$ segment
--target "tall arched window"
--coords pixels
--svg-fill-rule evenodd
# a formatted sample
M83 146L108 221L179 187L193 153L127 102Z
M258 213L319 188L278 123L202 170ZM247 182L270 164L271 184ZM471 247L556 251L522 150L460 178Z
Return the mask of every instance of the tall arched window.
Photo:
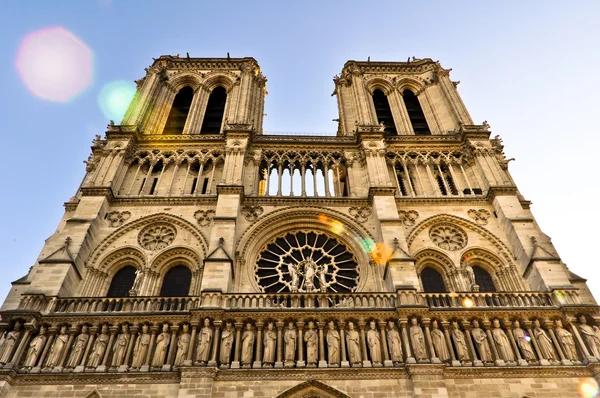
M192 88L188 86L185 86L179 91L175 97L166 123L164 128L163 133L168 135L177 134L182 134L189 112L193 98L194 92Z
M408 89L403 91L403 98L409 117L415 135L430 135L431 133L429 128L425 117L418 99L412 91Z
M209 97L200 133L203 134L220 134L227 96L225 88L219 86L212 91Z
M191 270L187 267L182 265L178 265L171 268L165 275L163 279L163 282L160 293L161 296L188 296L191 282Z
M132 266L126 266L117 271L113 277L106 297L124 297L129 296L129 292L133 286L136 277L135 272L136 272L136 268Z
M482 268L478 266L473 266L473 268L476 284L479 285L479 291L484 292L495 292L496 290L492 278L488 272Z
M447 292L443 279L439 272L434 269L430 267L427 267L422 270L421 275L420 275L423 286L424 292Z
M373 91L373 101L378 121L378 123L383 123L385 127L385 133L388 135L397 135L397 132L387 96L381 90L377 89Z

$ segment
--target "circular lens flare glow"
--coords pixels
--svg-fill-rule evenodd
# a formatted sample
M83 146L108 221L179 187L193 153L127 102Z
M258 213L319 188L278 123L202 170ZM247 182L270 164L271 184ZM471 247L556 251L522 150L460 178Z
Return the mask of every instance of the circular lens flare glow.
M524 339L528 342L532 341L531 340L531 337L527 334L524 334Z
M35 95L43 99L60 102L67 102L89 86L93 78L93 53L80 39L63 27L58 26L39 30L28 34L23 40L17 54L15 65L26 87Z
M469 308L473 307L474 303L472 299L468 298L464 298L462 301L462 303L463 307L468 308Z
M581 397L584 398L594 398L598 397L599 392L599 388L598 384L595 379L591 378L585 378L580 382L578 390Z
M133 82L121 81L115 81L104 86L99 95L98 99L99 105L105 117L116 122L120 122L124 115L136 91L136 87Z

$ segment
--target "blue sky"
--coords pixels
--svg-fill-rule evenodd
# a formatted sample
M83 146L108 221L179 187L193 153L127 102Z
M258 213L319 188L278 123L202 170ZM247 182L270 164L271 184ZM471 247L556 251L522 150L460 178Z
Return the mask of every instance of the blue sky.
M599 261L593 251L599 238L594 234L600 223L597 209L600 174L593 149L600 147L598 117L600 76L595 70L600 60L600 2L594 1L388 1L227 1L77 0L51 1L4 0L0 5L2 20L0 27L0 75L4 169L0 200L3 213L0 234L0 298L5 297L11 282L26 273L63 214L62 204L74 194L84 174L84 164L93 136L103 132L108 121L97 103L102 88L113 81L139 79L155 57L165 54L187 54L198 57L253 56L268 79L264 130L294 132L334 132L337 109L332 80L347 60L404 61L410 56L433 58L452 70L452 80L460 80L459 91L475 121L488 120L494 133L503 137L508 158L517 158L509 167L524 197L533 201L532 209L543 231L551 236L563 260L575 272L586 278L596 296L600 297ZM94 56L94 79L87 89L69 102L61 103L38 99L25 87L14 64L22 39L29 33L53 26L63 26L91 48Z

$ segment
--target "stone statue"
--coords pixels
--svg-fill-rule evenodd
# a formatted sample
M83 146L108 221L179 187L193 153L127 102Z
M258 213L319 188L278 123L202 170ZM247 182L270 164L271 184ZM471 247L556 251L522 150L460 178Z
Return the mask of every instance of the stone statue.
M468 361L469 359L467 345L465 337L463 333L460 329L457 321L452 321L452 330L451 334L456 348L457 358L460 361Z
M297 337L296 330L294 326L293 322L289 322L288 327L285 332L284 336L285 350L285 361L288 366L293 362L295 358L296 348L296 341Z
M600 342L593 329L591 326L587 325L587 321L584 315L579 316L579 327L581 334L589 349L592 356L599 358L600 356L599 347L600 349ZM0 358L0 364L2 361Z
M375 364L381 364L382 360L381 344L380 340L380 336L376 328L376 325L374 321L369 322L369 329L367 332L367 345L368 345L372 363Z
M415 357L418 361L422 361L427 359L427 354L425 345L425 341L423 332L421 328L418 324L418 319L414 317L411 320L410 337Z
M226 325L222 333L221 337L220 360L220 365L229 365L234 337L234 330L231 322L226 322Z
M177 350L175 359L174 366L179 367L183 364L186 358L187 352L188 352L191 339L189 332L189 324L183 324L182 329L182 334L178 337L177 342Z
M251 323L246 323L246 329L242 336L242 341L241 345L242 349L241 356L241 361L242 365L249 367L251 365L253 357L253 350L254 346L255 334L253 327Z
M290 282L291 287L290 289L292 293L298 292L299 280L297 265L291 261L288 265L288 272L291 278L291 284Z
M59 333L56 337L46 360L45 369L53 369L55 366L60 365L60 361L63 352L67 345L68 340L67 331L67 326L63 325L60 329Z
M83 325L80 333L75 340L71 353L64 368L70 369L74 368L78 366L84 354L87 343L89 339L88 329L88 325Z
M530 338L522 328L521 329L519 321L514 321L514 327L512 331L517 345L521 351L522 354L525 360L529 361L533 361L537 360L534 352L530 342Z
M144 365L144 362L148 353L151 336L148 332L150 327L145 323L142 327L142 332L137 339L136 344L134 349L133 358L132 362L131 369L137 369Z
M141 268L137 268L135 272L135 279L133 285L131 289L136 295L139 294L139 289L140 289L143 277L143 272Z
M195 364L206 364L209 359L209 355L211 347L211 343L213 338L213 331L211 328L211 323L209 319L205 317L204 322L204 327L200 331L200 336L197 349L196 360Z
M340 356L339 352L340 348L340 333L336 330L334 322L330 321L328 324L328 330L326 340L327 340L328 354L328 364L331 366L340 366Z
M118 336L112 347L113 351L113 355L111 364L111 368L116 368L122 365L126 352L129 341L131 337L129 330L129 325L125 323L121 327L122 332Z
M304 288L306 292L314 292L316 289L314 283L314 277L316 273L316 264L312 261L306 261L304 264Z
M505 361L510 362L514 362L515 358L514 354L511 348L510 342L508 338L503 329L501 329L499 320L494 318L493 323L493 328L491 332L498 352L499 357Z
M164 323L162 327L162 333L157 336L155 349L151 365L154 368L161 368L165 363L167 352L171 337L169 331L169 323Z
M479 353L480 360L483 362L492 362L493 359L487 336L484 330L481 329L477 320L473 320L472 323L473 327L470 331L476 346Z
M314 328L314 322L310 321L308 324L308 328L304 335L304 341L306 342L307 362L308 366L316 365L318 360L318 335Z
M16 321L14 325L13 330L7 333L1 348L0 355L0 365L3 365L9 362L12 356L13 350L15 347L20 336L21 324L19 321Z
M473 268L469 265L468 264L464 264L464 273L466 280L467 281L469 290L471 290L472 286L476 285L475 275L474 272Z
M446 342L444 334L439 328L437 320L433 320L432 325L431 336L433 345L438 358L442 361L446 361L450 360L450 356L448 348Z
M321 292L326 292L327 288L327 285L326 276L328 272L328 265L329 264L325 263L321 265L317 265L317 272L320 285L320 288Z
M533 333L537 341L541 357L550 361L556 361L556 355L553 347L553 343L550 337L548 337L545 330L541 328L540 322L536 318L533 325L534 326Z
M403 355L401 342L401 338L398 330L397 330L393 321L389 321L388 323L387 338L389 351L391 360L395 363L403 361Z
M274 329L274 325L273 322L268 322L267 329L264 334L263 341L264 346L263 363L267 365L272 365L275 361L276 348L277 340L277 333Z
M574 361L578 361L578 357L577 352L572 334L563 327L562 321L558 319L555 321L556 329L556 334L558 341L562 344L564 353L566 357L570 360Z
M45 326L42 326L38 335L30 342L28 350L23 365L23 370L29 370L34 367L37 360L42 350L47 339L46 334L47 330Z
M347 348L349 360L351 364L360 364L362 360L361 358L360 345L359 334L354 328L353 322L348 322L348 329L346 332L346 338Z

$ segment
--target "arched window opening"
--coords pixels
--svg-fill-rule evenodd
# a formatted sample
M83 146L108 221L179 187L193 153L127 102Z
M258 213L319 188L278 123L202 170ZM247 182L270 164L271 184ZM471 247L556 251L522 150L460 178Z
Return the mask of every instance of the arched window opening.
M194 92L192 88L188 86L186 86L179 91L175 97L166 123L162 134L170 135L183 133L184 128L189 112L193 98Z
M373 91L373 101L377 117L378 123L383 123L385 127L385 131L386 135L397 135L397 132L387 96L381 90L377 89Z
M172 268L165 274L160 292L160 296L166 296L170 297L175 296L188 296L191 282L191 272L188 267L181 265L177 265Z
M201 129L199 134L218 134L221 132L221 128L225 107L227 96L225 88L219 86L212 91L209 97Z
M421 275L421 279L423 286L424 292L434 292L436 293L447 292L443 279L439 272L434 269L430 267L427 267L422 270Z
M431 133L429 128L425 117L418 99L412 91L406 88L403 93L403 98L409 117L411 123L414 131L415 135L430 135Z
M478 266L472 266L473 269L476 283L479 287L479 292L497 292L493 282L492 278L488 272L482 268Z
M441 194L445 196L448 195L444 182L441 176L439 174L437 175L436 176L436 180L440 190Z
M115 273L112 279L108 292L106 296L109 297L125 297L129 296L129 292L132 288L136 277L135 273L137 269L133 266L125 266Z

